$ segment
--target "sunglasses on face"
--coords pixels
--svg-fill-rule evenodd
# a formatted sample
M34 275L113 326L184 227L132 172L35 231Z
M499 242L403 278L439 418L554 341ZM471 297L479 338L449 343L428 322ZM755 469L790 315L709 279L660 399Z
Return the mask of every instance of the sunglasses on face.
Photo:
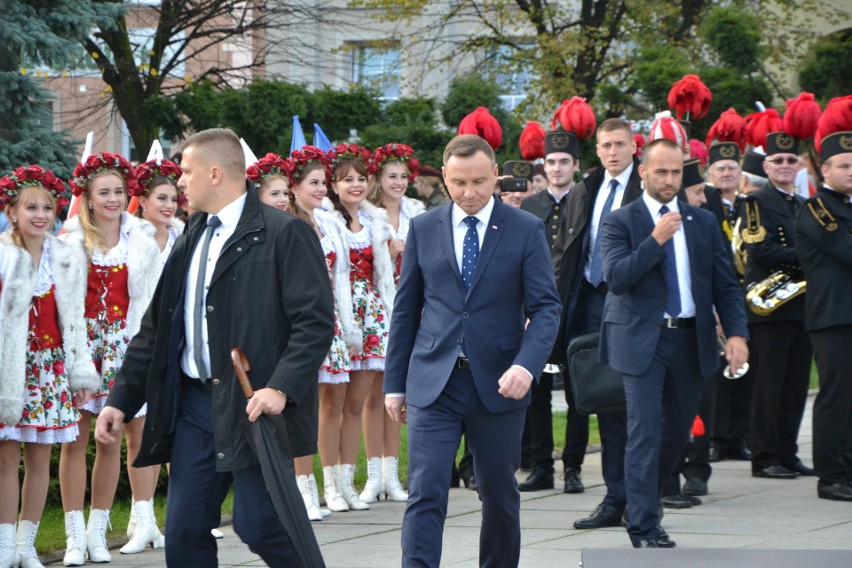
M784 164L785 162L790 165L798 164L799 160L797 157L786 157L788 158L779 157L771 160L767 159L766 161L773 164L778 165Z

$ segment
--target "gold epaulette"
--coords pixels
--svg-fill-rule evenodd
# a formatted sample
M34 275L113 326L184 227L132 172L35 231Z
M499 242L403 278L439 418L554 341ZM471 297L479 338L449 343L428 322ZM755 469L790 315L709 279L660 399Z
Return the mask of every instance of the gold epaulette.
M756 203L751 200L744 202L744 210L746 221L746 228L742 230L741 235L742 239L745 243L752 244L762 242L766 236L766 229L760 223L760 213Z
M816 197L814 200L807 203L808 208L815 219L828 231L833 231L837 229L838 225L836 219L827 208L820 197Z

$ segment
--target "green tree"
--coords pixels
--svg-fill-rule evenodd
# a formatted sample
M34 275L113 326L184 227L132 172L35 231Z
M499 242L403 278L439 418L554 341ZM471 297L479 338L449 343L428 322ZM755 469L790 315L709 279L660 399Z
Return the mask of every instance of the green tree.
M54 170L60 177L66 178L70 176L76 158L73 145L61 132L54 132L49 99L36 80L21 72L22 67L44 65L61 65L67 61L68 55L93 25L107 26L121 6L109 3L99 4L74 0L7 0L3 5L3 16L0 20L0 83L0 172L6 172L19 166L35 163Z
M852 30L841 34L837 34L817 42L805 60L799 75L799 82L803 90L813 92L817 98L826 102L832 98L852 93L852 75L847 71L852 60Z
M442 165L442 152L448 140L453 136L453 132L440 128L436 100L429 98L401 98L388 104L376 118L373 124L365 128L360 135L361 143L372 149L393 142L400 142L408 144L413 147L420 162L438 167Z

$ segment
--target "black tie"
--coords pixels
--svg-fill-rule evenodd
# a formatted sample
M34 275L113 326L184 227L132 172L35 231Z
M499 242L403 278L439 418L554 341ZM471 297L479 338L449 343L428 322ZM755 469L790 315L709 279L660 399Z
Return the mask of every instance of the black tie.
M208 261L208 254L211 241L217 227L221 226L221 220L216 216L211 216L208 220L200 255L199 256L199 266L195 290L193 313L193 351L195 363L200 379L206 380L210 375L203 358L203 350L204 346L202 334L202 327L204 319L203 307L206 294L205 288L206 272Z

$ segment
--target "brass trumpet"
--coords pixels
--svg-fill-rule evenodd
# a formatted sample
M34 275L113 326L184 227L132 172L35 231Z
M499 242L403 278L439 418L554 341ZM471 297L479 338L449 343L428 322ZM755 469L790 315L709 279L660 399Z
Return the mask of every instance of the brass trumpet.
M752 284L747 288L746 299L749 309L755 314L764 316L768 315L781 306L796 297L806 292L806 281L795 279L792 274L780 270L774 272L768 277L758 282Z
M734 266L739 276L741 277L745 275L747 260L747 254L741 232L741 225L742 217L740 217L736 220L732 234L731 244Z

